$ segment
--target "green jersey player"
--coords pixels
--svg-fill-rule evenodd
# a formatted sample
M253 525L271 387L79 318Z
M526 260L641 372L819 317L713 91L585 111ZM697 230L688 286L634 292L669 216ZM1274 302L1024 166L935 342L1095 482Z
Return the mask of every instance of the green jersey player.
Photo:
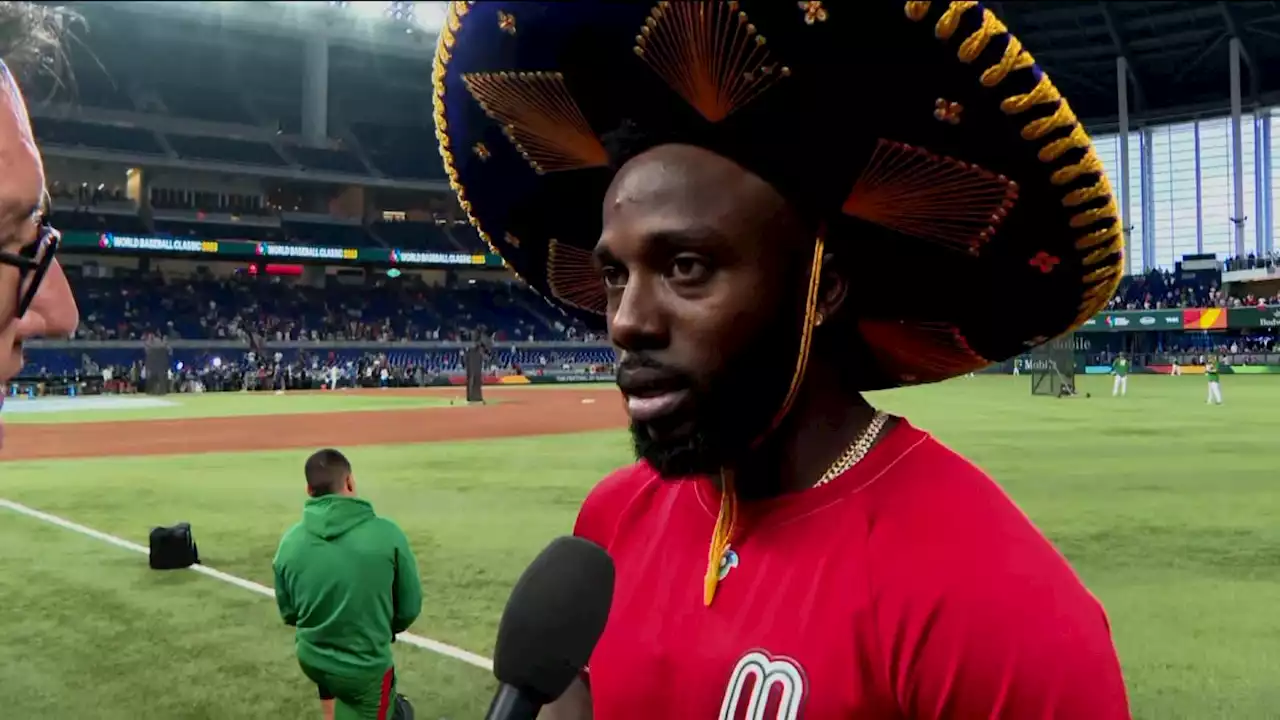
M1120 353L1114 360L1112 366L1112 372L1115 377L1113 384L1113 397L1118 396L1124 396L1127 392L1127 378L1130 366L1129 361L1124 353Z
M1208 398L1207 403L1216 404L1222 404L1223 400L1220 385L1219 372L1220 370L1218 358L1211 356L1207 360L1205 368L1206 375L1208 379Z

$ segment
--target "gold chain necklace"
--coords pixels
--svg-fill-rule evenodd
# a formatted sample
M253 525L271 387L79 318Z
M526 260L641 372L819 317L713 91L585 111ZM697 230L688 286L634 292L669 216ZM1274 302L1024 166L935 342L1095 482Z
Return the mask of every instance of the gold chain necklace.
M882 411L876 411L872 420L815 484L814 487L823 486L848 470L864 458L880 434L890 416Z

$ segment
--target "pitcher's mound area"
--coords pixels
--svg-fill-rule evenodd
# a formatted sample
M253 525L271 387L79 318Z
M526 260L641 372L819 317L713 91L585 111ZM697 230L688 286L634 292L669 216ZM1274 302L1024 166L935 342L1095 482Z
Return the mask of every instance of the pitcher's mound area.
M46 425L12 424L5 429L5 444L0 460L179 454L412 443L582 432L625 427L627 421L617 389L511 390L485 388L486 399L501 400L493 404L446 408L228 417L193 419L71 423ZM55 401L75 404L75 410L90 399Z

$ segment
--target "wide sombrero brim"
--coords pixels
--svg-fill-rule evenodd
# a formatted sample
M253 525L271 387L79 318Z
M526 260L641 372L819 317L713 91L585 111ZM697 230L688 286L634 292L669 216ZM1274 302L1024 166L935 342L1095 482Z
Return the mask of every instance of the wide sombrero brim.
M1013 356L1079 326L1107 303L1121 277L1123 236L1109 182L1085 132L1053 85L991 11L974 2L892 2L834 3L761 0L754 2L454 2L438 46L434 69L436 127L445 166L462 206L480 234L514 271L554 303L588 322L602 322L605 295L588 257L601 232L601 203L613 173L603 137L625 125L647 135L709 146L762 176L825 227L827 248L853 257L858 332L877 362L861 383L865 389L940 381Z

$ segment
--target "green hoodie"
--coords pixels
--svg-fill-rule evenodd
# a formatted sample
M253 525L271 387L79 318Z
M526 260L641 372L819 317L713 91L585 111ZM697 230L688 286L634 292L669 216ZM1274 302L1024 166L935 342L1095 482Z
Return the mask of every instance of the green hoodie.
M358 675L383 672L393 665L391 645L394 635L407 629L420 614L422 598L417 564L403 532L393 521L376 515L370 503L357 497L329 495L306 500L302 521L289 529L282 538L274 562L276 598L284 623L296 627L296 653L302 665L338 675Z

